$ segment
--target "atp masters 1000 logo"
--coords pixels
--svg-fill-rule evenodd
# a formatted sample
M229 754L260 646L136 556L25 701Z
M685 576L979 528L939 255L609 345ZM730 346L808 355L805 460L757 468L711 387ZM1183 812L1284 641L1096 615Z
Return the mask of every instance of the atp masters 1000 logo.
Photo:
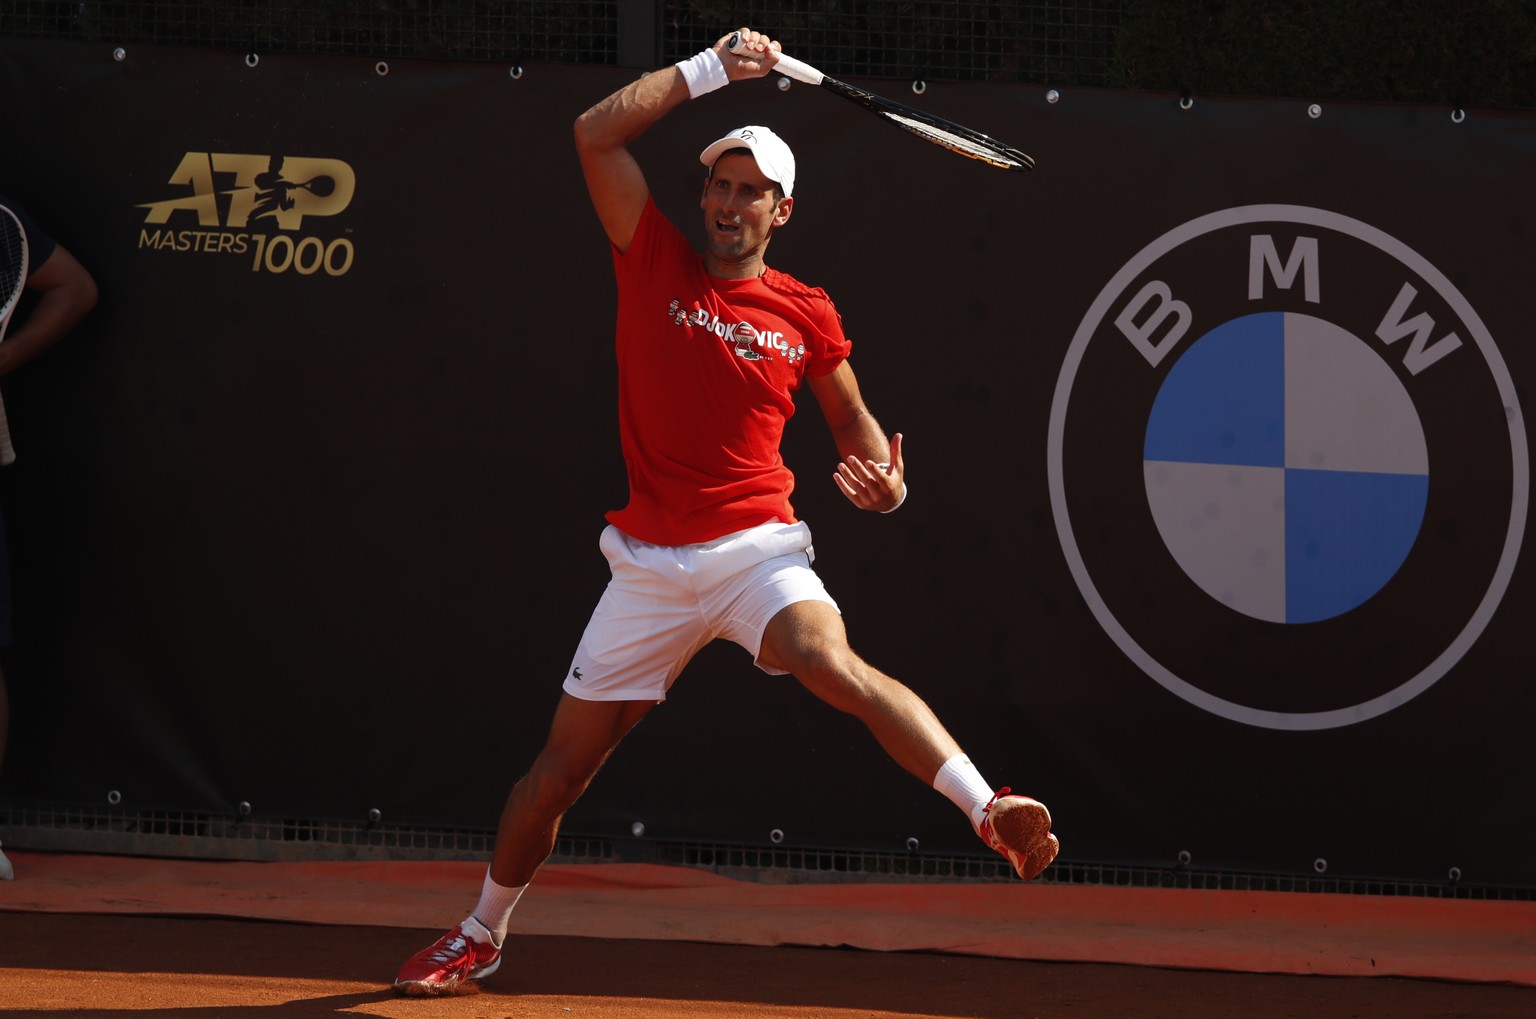
M1325 729L1364 721L1402 705L1441 679L1477 641L1508 587L1525 526L1529 468L1524 428L1514 385L1488 330L1447 277L1398 240L1358 220L1310 207L1258 204L1206 215L1169 231L1130 260L1104 288L1079 326L1058 381L1050 423L1049 466L1052 503L1062 548L1088 605L1107 634L1147 675L1190 703L1236 722L1278 729Z
M171 174L167 184L176 189L173 197L142 203L139 207L147 210L137 246L141 249L185 253L224 254L248 257L251 271L282 274L342 276L352 267L355 251L350 237L326 237L309 231L306 222L337 215L349 207L357 181L352 167L339 159L208 152L186 152Z

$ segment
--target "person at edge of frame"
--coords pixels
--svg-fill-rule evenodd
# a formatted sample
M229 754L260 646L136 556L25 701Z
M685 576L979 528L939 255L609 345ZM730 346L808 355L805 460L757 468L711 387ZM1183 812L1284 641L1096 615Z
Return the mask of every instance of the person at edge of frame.
M23 207L0 193L0 205L14 213L27 239L28 271L25 286L32 296L26 300L28 311L23 317L14 313L0 345L0 376L5 376L38 355L71 331L97 303L98 291L94 278L69 251L41 229ZM8 550L3 519L0 515L0 651L10 647L12 636L12 598ZM0 670L0 765L3 765L9 727L9 700L4 674ZM14 867L0 848L0 880L14 880Z
M881 513L894 512L906 497L901 433L886 437L860 395L839 316L826 294L764 264L771 236L792 218L795 169L794 153L778 135L763 126L739 127L710 144L699 157L707 170L701 200L706 243L702 257L658 210L629 144L680 104L735 80L765 76L775 64L779 44L747 28L741 53L730 53L727 37L690 59L630 83L582 114L574 125L576 145L591 199L611 246L619 294L617 334L621 443L629 475L629 503L609 515L600 543L613 575L580 641L545 746L506 800L479 904L468 918L402 966L394 987L412 996L452 993L497 971L512 909L554 846L559 823L625 735L661 700L692 655L716 636L740 643L768 674L791 674L822 701L861 720L894 762L956 803L986 844L1002 853L1025 880L1039 876L1060 850L1047 809L1034 799L990 786L922 699L905 685L871 667L850 649L839 610L814 571L810 531L788 504L793 478L778 449L798 385L810 386L841 455L832 481L855 508Z

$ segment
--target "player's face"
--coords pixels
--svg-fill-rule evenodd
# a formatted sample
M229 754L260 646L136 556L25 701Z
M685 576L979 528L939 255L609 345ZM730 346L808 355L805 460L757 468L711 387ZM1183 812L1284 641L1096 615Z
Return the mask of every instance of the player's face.
M748 154L725 154L717 161L705 186L701 207L704 213L706 241L710 254L722 262L736 263L746 259L760 258L773 230L788 219L792 199L777 199L774 183L763 175L755 160Z

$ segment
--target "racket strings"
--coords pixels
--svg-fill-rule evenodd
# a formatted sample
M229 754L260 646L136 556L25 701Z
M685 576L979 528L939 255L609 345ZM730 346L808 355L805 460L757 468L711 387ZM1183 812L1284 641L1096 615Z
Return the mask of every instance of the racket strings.
M0 214L0 322L9 316L24 287L26 258L24 237L18 223L9 215Z
M948 128L890 110L879 110L880 114L895 124L925 139L963 155L1003 168L1019 168L1032 166L1032 161L1026 156L985 136L980 136L968 132L956 125Z

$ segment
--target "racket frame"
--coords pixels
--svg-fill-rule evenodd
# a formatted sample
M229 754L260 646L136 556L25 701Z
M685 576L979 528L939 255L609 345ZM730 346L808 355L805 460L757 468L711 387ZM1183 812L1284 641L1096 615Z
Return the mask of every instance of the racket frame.
M881 116L884 120L925 140L965 156L1000 168L1019 171L1033 170L1035 163L1031 156L992 137L960 124L843 82L800 60L779 51L772 69L789 78L820 87ZM925 125L974 145L979 152L955 147L913 125ZM733 53L740 53L744 45L738 33L733 33L726 46Z
M24 292L29 266L29 251L26 233L19 219L11 209L0 204L0 230L14 230L17 241L17 257L15 265L4 265L6 270L15 272L16 278L8 293L0 296L0 343L4 340L10 322ZM16 458L2 396L0 396L0 466L10 465ZM10 261L10 251L0 251L0 257Z

